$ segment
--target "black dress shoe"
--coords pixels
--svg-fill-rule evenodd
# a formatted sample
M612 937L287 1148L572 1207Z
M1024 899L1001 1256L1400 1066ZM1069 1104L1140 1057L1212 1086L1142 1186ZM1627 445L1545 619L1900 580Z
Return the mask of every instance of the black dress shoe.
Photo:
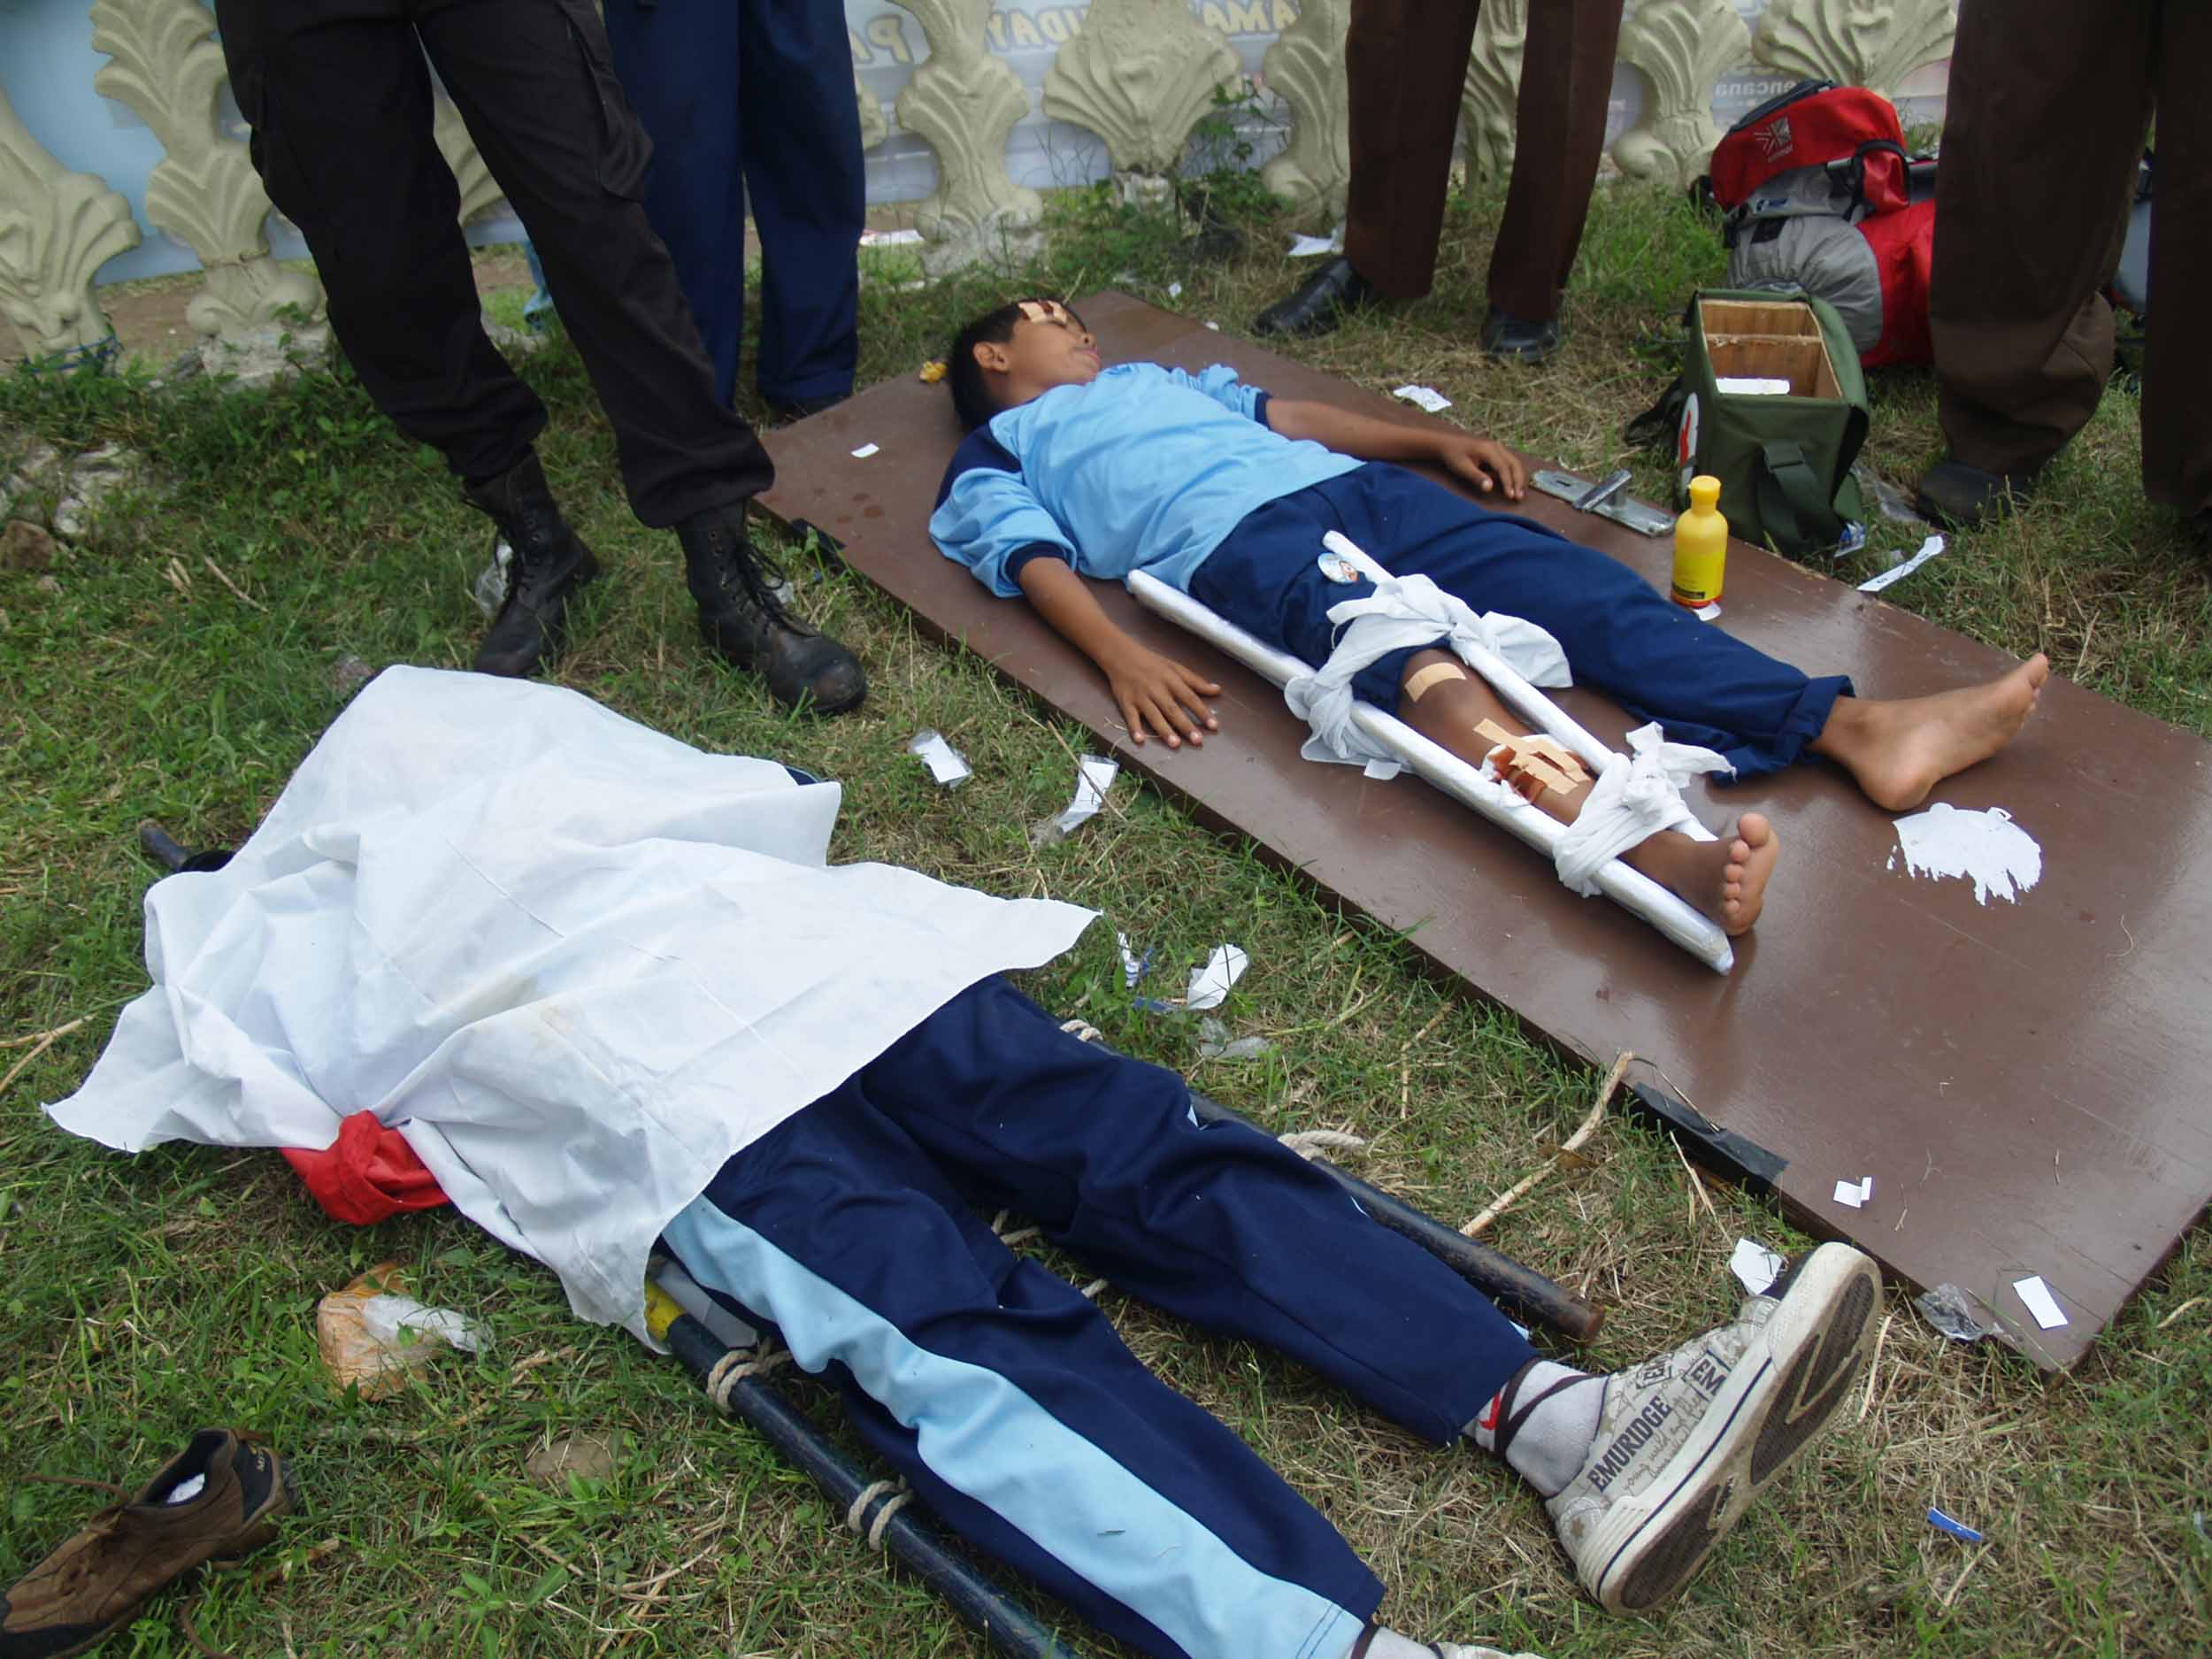
M1924 518L1958 530L1973 530L1996 513L2008 499L2016 504L2025 500L2032 494L2034 474L2029 472L2012 473L1991 472L1947 457L1931 467L1919 484L1915 503L1916 510Z
M1343 321L1346 313L1375 303L1382 297L1343 255L1331 257L1296 291L1263 311L1255 320L1251 331L1260 337L1315 337L1332 332Z
M1480 345L1486 355L1495 360L1536 365L1546 361L1557 351L1562 338L1558 320L1528 321L1509 316L1494 306L1488 309L1480 333Z

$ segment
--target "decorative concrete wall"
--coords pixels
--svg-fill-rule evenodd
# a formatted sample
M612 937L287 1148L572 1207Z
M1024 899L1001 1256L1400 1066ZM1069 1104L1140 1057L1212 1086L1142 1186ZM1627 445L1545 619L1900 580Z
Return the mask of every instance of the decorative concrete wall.
M1348 171L1342 44L1353 0L1088 0L1088 4L995 5L993 0L846 0L872 197L916 201L933 268L1033 247L1042 183L1110 174L1125 200L1163 199L1200 123L1230 100L1267 187L1301 207L1340 213ZM210 12L200 0L96 0L88 9L89 88L159 159L138 178L72 161L88 128L53 116L52 67L80 46L84 0L0 0L0 309L36 355L96 349L107 332L95 286L101 267L147 238L140 219L206 273L189 319L210 349L317 336L322 295L312 276L277 262L298 242L270 209L242 143ZM1623 30L1610 154L1624 174L1675 187L1702 171L1723 120L1796 78L1816 75L1901 95L1950 52L1956 0L1631 0ZM1532 0L1486 0L1466 77L1463 134L1470 164L1485 173L1509 166L1521 48ZM464 127L445 106L436 136L463 185L464 219L497 221L504 207Z

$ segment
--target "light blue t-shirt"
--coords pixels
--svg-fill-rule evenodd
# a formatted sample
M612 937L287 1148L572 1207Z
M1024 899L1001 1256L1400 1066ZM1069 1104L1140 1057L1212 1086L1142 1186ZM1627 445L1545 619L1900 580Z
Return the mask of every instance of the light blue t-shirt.
M997 416L971 434L953 457L928 528L939 549L1002 597L1019 597L1018 568L1033 557L1056 557L1085 576L1119 580L1138 568L1184 591L1193 572L1248 514L1268 503L1355 469L1363 463L1312 442L1283 438L1266 425L1267 392L1241 384L1232 369L1217 364L1194 377L1179 369L1135 362L1107 368L1088 386L1063 386Z

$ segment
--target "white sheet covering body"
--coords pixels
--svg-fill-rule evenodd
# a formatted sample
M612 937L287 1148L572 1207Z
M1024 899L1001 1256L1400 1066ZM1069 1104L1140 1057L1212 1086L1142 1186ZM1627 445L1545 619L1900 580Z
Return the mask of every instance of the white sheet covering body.
M365 1108L400 1131L464 1214L557 1271L578 1315L645 1333L641 1286L652 1242L730 1156L852 1074L961 989L995 972L1040 965L1072 944L1094 913L1055 901L1002 901L889 865L825 864L840 788L799 785L776 763L704 754L556 687L396 666L367 686L304 761L263 823L225 870L159 880L146 895L146 955L153 987L128 1006L83 1089L47 1110L61 1126L128 1152L174 1139L234 1146L326 1147L343 1116Z

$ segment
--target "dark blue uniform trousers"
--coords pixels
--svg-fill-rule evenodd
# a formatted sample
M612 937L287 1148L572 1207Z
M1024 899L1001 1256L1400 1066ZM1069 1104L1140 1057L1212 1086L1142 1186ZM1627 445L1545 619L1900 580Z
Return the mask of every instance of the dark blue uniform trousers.
M1146 1371L1096 1308L1063 1279L1004 1247L979 1215L1010 1209L1124 1290L1209 1330L1267 1345L1307 1364L1382 1414L1439 1443L1455 1438L1533 1350L1493 1304L1425 1252L1367 1218L1328 1177L1258 1131L1197 1124L1181 1077L1064 1035L1050 1015L995 977L964 991L841 1087L734 1156L667 1230L664 1240L694 1279L757 1322L776 1327L803 1368L837 1379L860 1432L959 1532L1044 1585L1090 1624L1160 1659L1341 1659L1380 1600L1381 1586L1334 1529L1224 1425Z
M1544 627L1560 642L1577 682L1600 689L1640 718L1659 720L1672 741L1715 749L1734 765L1738 780L1776 772L1795 761L1824 726L1836 697L1852 690L1844 676L1809 677L1702 621L1661 594L1624 565L1530 520L1483 509L1463 496L1398 466L1371 463L1271 503L1248 514L1192 575L1190 595L1240 627L1317 667L1335 648L1329 608L1374 591L1370 582L1336 583L1320 571L1321 535L1334 528L1346 535L1397 577L1423 574L1475 610L1514 616ZM1386 712L1395 712L1409 649L1379 660L1354 680L1355 694Z
M643 205L653 227L668 249L715 370L725 405L734 394L744 328L744 225L748 192L763 251L762 319L756 380L763 396L780 403L850 393L856 357L857 246L864 215L864 159L845 11L833 0L605 0L604 20L618 73L656 150Z

